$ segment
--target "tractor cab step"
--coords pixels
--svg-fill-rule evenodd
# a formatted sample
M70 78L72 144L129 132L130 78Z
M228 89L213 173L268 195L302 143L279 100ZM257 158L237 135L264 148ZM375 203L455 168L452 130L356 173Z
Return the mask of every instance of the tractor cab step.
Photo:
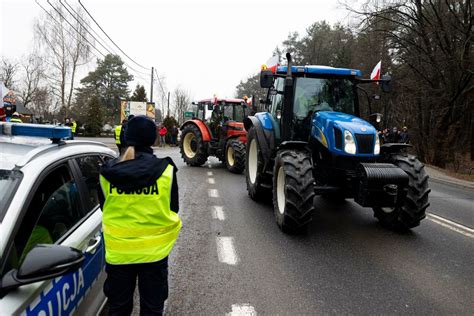
M336 194L341 192L341 188L336 186L314 186L314 190L315 194L319 195L328 194Z

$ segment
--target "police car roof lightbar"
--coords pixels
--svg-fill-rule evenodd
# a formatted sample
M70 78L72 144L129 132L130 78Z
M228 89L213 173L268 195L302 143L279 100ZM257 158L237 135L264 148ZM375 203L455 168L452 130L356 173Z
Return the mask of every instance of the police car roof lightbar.
M63 139L72 139L72 132L71 128L67 127L58 126L50 125L32 124L10 123L0 122L0 135L15 136L26 136L47 138L51 139L55 143L56 143Z

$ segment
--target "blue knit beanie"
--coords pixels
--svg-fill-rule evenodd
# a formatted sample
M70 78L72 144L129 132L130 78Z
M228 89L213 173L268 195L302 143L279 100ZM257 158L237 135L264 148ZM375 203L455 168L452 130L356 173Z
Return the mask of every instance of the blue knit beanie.
M127 145L132 146L139 146L150 147L155 143L157 135L156 132L156 126L154 122L150 119L145 116L141 115L139 116L134 116L127 124L125 136Z

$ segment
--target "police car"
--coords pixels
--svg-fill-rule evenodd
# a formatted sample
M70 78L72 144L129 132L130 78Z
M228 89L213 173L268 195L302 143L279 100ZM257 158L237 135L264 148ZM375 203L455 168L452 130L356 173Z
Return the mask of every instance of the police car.
M27 315L67 315L74 313L81 315L89 315L99 313L106 301L102 288L105 277L104 245L101 230L101 213L98 196L99 188L99 170L102 162L115 157L116 153L101 143L88 141L76 141L64 140L72 137L71 128L30 124L0 123L0 315L22 314Z

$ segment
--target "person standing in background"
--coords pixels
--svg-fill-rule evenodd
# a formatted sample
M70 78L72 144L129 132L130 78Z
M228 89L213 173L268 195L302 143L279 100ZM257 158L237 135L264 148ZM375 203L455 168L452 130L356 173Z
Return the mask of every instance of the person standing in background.
M167 129L164 125L161 125L161 127L159 131L160 139L160 143L161 147L164 147L166 143L166 139Z
M175 125L173 125L171 129L171 141L172 145L177 146L178 130L180 129Z
M400 137L399 141L402 143L404 143L408 144L410 141L409 132L408 134L407 128L405 125L402 129L402 130L399 135Z

